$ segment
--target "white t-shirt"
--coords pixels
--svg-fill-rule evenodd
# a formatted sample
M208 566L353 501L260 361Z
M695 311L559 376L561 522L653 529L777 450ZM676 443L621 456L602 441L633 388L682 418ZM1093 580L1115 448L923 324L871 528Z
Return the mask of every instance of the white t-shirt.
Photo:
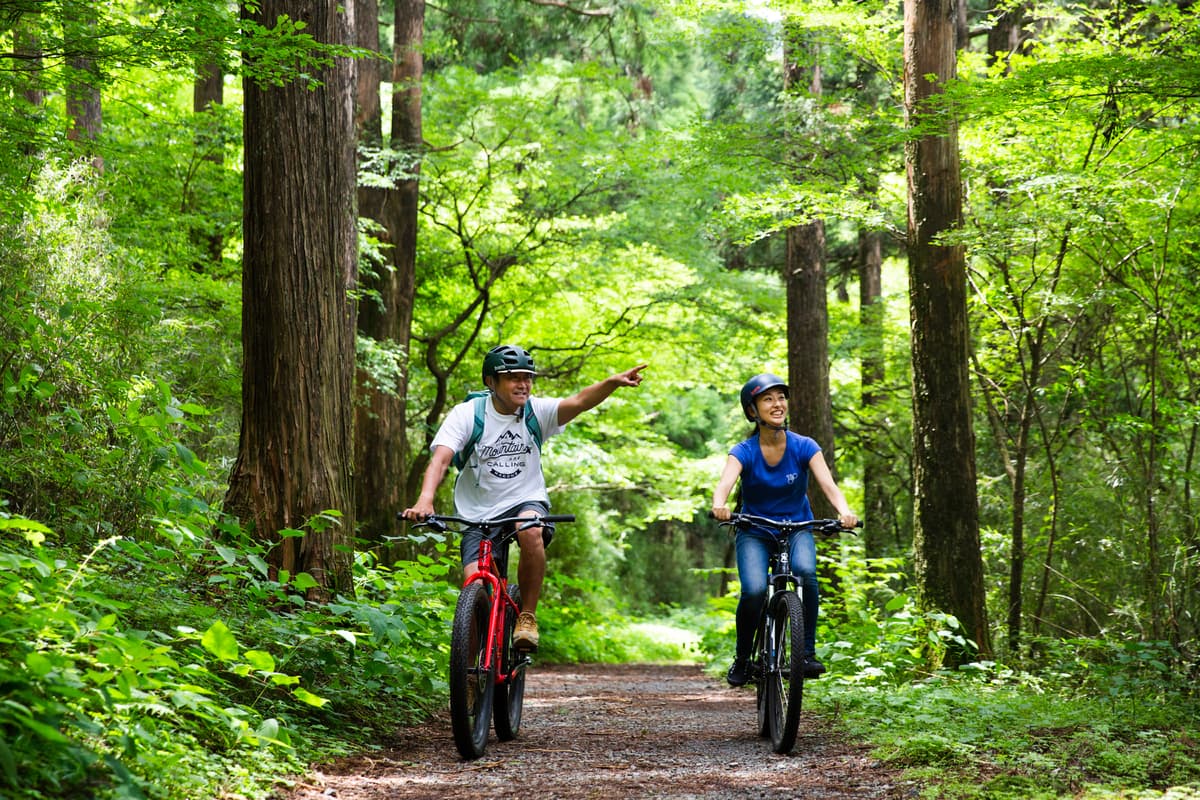
M455 482L454 497L457 515L472 520L491 519L524 502L539 501L550 504L540 461L540 449L534 445L523 416L499 414L490 397L486 400L483 432ZM454 406L435 436L430 450L443 445L457 454L469 439L474 427L474 400ZM558 424L558 407L561 400L530 397L522 413L534 412L541 428L543 442L563 431L565 427Z

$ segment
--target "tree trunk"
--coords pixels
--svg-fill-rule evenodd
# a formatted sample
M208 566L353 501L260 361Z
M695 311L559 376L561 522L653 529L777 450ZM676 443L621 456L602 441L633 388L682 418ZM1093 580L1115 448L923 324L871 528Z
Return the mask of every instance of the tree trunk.
M78 0L68 0L63 7L68 73L66 93L66 109L70 125L67 134L68 139L79 144L83 154L89 157L97 172L104 172L103 158L97 153L95 145L100 135L102 126L102 113L99 77L93 54L97 23L97 10L89 3Z
M382 62L376 57L360 59L356 65L355 120L358 143L370 148L382 147L382 106L380 96L382 76ZM380 53L379 7L377 0L356 0L355 17L355 33L357 46L374 54Z
M1024 50L1022 45L1023 27L1026 11L1023 5L1009 6L1005 3L1003 8L994 6L992 10L994 21L987 35L987 48L989 65L1002 61L1005 65L1005 73L1009 72L1008 64L1011 56Z
M875 231L861 231L859 238L860 322L863 343L861 361L861 412L866 423L863 439L864 453L863 481L864 549L867 558L879 558L889 554L888 542L895 538L886 536L889 529L895 530L896 522L887 483L889 472L888 441L884 418L885 403L880 394L886 380L886 361L884 353L884 306L882 300L882 234Z
M790 227L786 232L786 271L788 362L790 391L789 403L793 429L812 437L820 444L831 471L835 470L834 437L830 399L828 343L828 315L826 301L825 238L823 221L817 220L806 225ZM817 489L810 493L814 514L818 517L837 516L823 494Z
M375 388L367 384L365 375L358 376L361 398L357 405L356 462L362 536L375 542L394 529L394 513L407 505L405 465L408 451L406 403L415 276L420 156L422 144L421 96L424 0L401 0L397 3L392 78L393 85L390 148L400 154L391 164L392 188L383 189L362 188L359 192L365 214L381 225L388 256L364 285L374 291L360 303L358 332L379 342L386 342L402 352L404 367L393 386ZM359 81L359 113L365 142L371 142L380 116L370 103L378 104L379 84L376 76L374 91ZM371 36L378 38L377 24L360 27L360 41L366 46Z
M26 14L17 21L13 30L16 72L26 78L20 84L22 95L32 109L38 109L44 104L46 93L42 73L44 69L40 37L36 27L31 20L32 14Z
M908 193L908 243L913 376L914 454L916 513L914 536L914 570L921 607L953 614L983 654L990 653L990 638L985 614L982 559L979 540L975 453L968 366L969 345L964 248L936 242L939 235L955 230L961 224L961 188L956 125L953 118L931 104L941 92L943 82L954 78L956 66L955 32L957 4L952 0L905 0L904 68L905 105L910 127L941 120L942 129L919 136L906 146ZM946 658L954 665L974 657L969 648L951 648Z
M223 104L223 84L224 76L220 63L208 62L198 65L196 78L193 85L193 113L204 114L214 107ZM193 263L193 269L203 273L205 264L218 265L222 262L224 241L221 232L194 226L190 234L190 239L199 252L204 253L204 259ZM224 163L223 143L219 137L198 135L196 145L204 160L219 166ZM195 215L203 212L194 201L194 197L189 197L187 209Z
M21 151L29 157L37 152L39 136L38 132L44 113L43 108L46 96L45 86L42 75L44 69L40 36L33 20L38 18L28 12L17 20L13 29L14 48L16 71L19 77L18 86L27 106L21 109L19 115L23 129Z
M792 428L815 439L822 448L824 457L832 473L837 476L829 378L827 288L824 221L817 219L806 224L791 227L786 230L785 279L787 299L787 319L789 406ZM794 58L804 35L797 26L785 24L784 81L785 92L796 91L798 86L819 97L823 90L819 58L813 58L808 70ZM820 490L813 486L809 493L814 515L819 518L836 517L836 511Z
M255 83L252 62L245 84L245 248L243 278L243 414L238 456L232 471L225 509L252 527L254 536L272 545L269 560L274 572L309 573L320 585L308 594L319 601L337 593L352 594L351 567L355 515L352 479L355 308L348 295L356 284L355 160L353 110L353 61L340 57L317 73L318 87L300 81L280 86ZM352 44L352 6L328 0L302 5L284 0L264 0L252 19L268 27L284 14L307 24L306 32L321 43ZM330 526L317 517L329 509L343 515ZM284 530L304 530L304 536L280 536Z

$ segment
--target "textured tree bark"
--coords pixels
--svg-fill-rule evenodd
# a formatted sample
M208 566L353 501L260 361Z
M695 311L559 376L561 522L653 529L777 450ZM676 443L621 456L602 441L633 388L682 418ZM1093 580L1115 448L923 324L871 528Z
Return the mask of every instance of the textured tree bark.
M823 220L815 219L809 223L788 228L786 232L785 279L787 299L787 338L789 394L789 410L793 429L816 440L832 473L837 477L836 460L829 380L827 287L826 275L825 229ZM785 70L785 92L801 86L813 96L820 96L823 91L819 58L806 69L800 66L795 56L803 35L795 26L785 25L787 31L784 56ZM820 490L811 486L810 499L814 515L819 518L835 517L837 513Z
M885 405L879 393L886 380L886 361L883 347L884 311L882 296L882 235L878 232L862 231L859 238L860 321L863 345L860 363L862 407L861 412L867 424L864 436L863 491L864 495L863 512L865 523L863 534L865 553L868 558L877 558L895 553L889 552L887 531L896 529L895 513L887 487L887 477L890 471L886 454L889 450L881 410Z
M193 85L193 111L197 114L202 114L223 103L223 87L224 75L220 64L215 62L206 62L197 65L197 75ZM203 272L206 265L220 265L223 256L224 242L221 232L194 228L190 234L190 240L205 254L203 260L198 259L193 267L196 271ZM207 161L220 166L224 161L223 150L219 142L204 142L205 136L197 136L197 147L205 151L203 157ZM192 196L187 199L189 210L195 213L202 211L195 202Z
M71 126L67 132L67 138L79 144L83 153L88 156L97 172L104 172L103 158L96 151L95 144L100 135L102 127L102 113L101 96L92 43L97 23L97 11L92 5L76 0L70 0L63 5L65 35L67 50L67 64L70 69L66 91L66 110Z
M364 375L359 377L360 397L356 410L356 451L357 497L363 537L376 542L393 530L395 512L407 506L405 466L408 462L407 411L408 367L415 281L420 154L422 145L421 95L424 0L399 0L396 5L392 78L393 85L390 148L400 154L392 164L393 186L385 189L365 187L358 192L364 215L380 223L388 246L387 259L365 285L378 294L359 303L359 332L378 341L391 343L405 352L403 371L388 392L367 386ZM379 141L379 76L376 72L373 92L359 80L359 98L364 142ZM371 35L378 39L378 25L369 23L360 26L360 40L365 46ZM373 0L364 3L364 8L374 8Z
M953 614L985 655L991 651L986 618L978 521L975 452L968 365L969 339L965 253L960 245L941 243L938 238L961 225L961 185L956 126L952 110L934 101L945 83L956 75L955 31L957 6L956 0L906 0L904 48L905 104L909 127L917 132L906 147L908 191L908 243L913 380L915 508L914 565L921 606ZM974 656L969 650L952 648L947 658L954 664Z
M790 388L789 407L793 429L816 440L822 447L824 458L836 477L836 466L829 380L828 331L828 312L826 303L825 238L823 221L816 220L806 225L789 228L786 233L786 268L788 363ZM820 489L809 492L814 514L818 519L837 515Z
M232 471L225 507L272 547L268 560L273 569L309 573L320 585L309 592L311 599L326 599L334 593L352 594L351 567L355 512L353 501L353 384L355 357L355 308L348 294L355 287L357 246L355 195L356 174L353 112L354 64L340 57L316 74L320 87L297 81L280 86L256 84L252 74L245 80L245 135L243 310L243 414L238 456ZM283 14L307 24L306 32L320 42L351 44L352 6L329 0L306 1L264 0L254 18L269 27ZM308 524L325 510L340 510L342 517L334 525ZM280 536L281 529L305 530L303 537Z

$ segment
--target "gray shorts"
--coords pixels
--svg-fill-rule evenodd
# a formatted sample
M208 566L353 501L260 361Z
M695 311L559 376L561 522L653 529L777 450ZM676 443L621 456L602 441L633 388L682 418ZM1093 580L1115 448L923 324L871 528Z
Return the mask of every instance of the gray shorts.
M461 555L463 564L467 564L478 560L480 545L483 535L483 530L479 528L468 528L463 531L460 546ZM542 516L549 513L548 505L539 501L530 501L518 505L499 515L500 518L516 516L525 511L532 511ZM554 535L554 524L547 523L542 526L543 547L548 547ZM494 553L498 561L505 554Z

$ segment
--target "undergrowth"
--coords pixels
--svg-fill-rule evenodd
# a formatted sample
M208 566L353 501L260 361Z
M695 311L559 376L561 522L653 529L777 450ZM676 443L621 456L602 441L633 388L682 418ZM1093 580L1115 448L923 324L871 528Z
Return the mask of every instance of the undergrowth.
M111 536L81 560L45 541L53 532L35 521L0 513L0 684L5 687L0 719L0 795L13 800L75 796L94 798L197 798L266 796L274 776L301 772L312 759L366 748L397 725L423 718L444 691L446 648L426 644L441 641L455 592L444 579L449 561L432 559L385 569L363 557L356 566L357 596L317 607L303 600L303 576L285 585L269 580L261 548L226 529L223 544L175 519L140 542Z
M835 718L853 738L869 743L880 761L903 770L928 800L1057 800L1061 798L1161 800L1200 800L1200 703L1187 654L1161 642L1112 641L1101 638L1037 640L1037 663L1021 670L995 662L978 662L953 671L942 664L948 646L967 644L954 617L920 612L912 598L889 588L897 583L896 563L884 560L867 562L842 552L834 569L869 577L857 582L842 580L837 594L823 599L816 651L830 671L819 680L804 683L805 710ZM735 595L712 600L702 646L715 676L722 675L733 652Z
M979 664L957 672L943 672L902 683L862 683L849 676L830 675L829 679L805 685L811 709L837 717L853 735L874 745L877 758L905 769L910 777L926 786L923 798L986 798L994 800L1089 797L1200 797L1200 704L1189 685L1169 673L1158 674L1154 688L1144 685L1129 691L1117 691L1103 664L1070 673L1036 675L1009 670L994 664ZM1160 656L1160 646L1147 648Z

